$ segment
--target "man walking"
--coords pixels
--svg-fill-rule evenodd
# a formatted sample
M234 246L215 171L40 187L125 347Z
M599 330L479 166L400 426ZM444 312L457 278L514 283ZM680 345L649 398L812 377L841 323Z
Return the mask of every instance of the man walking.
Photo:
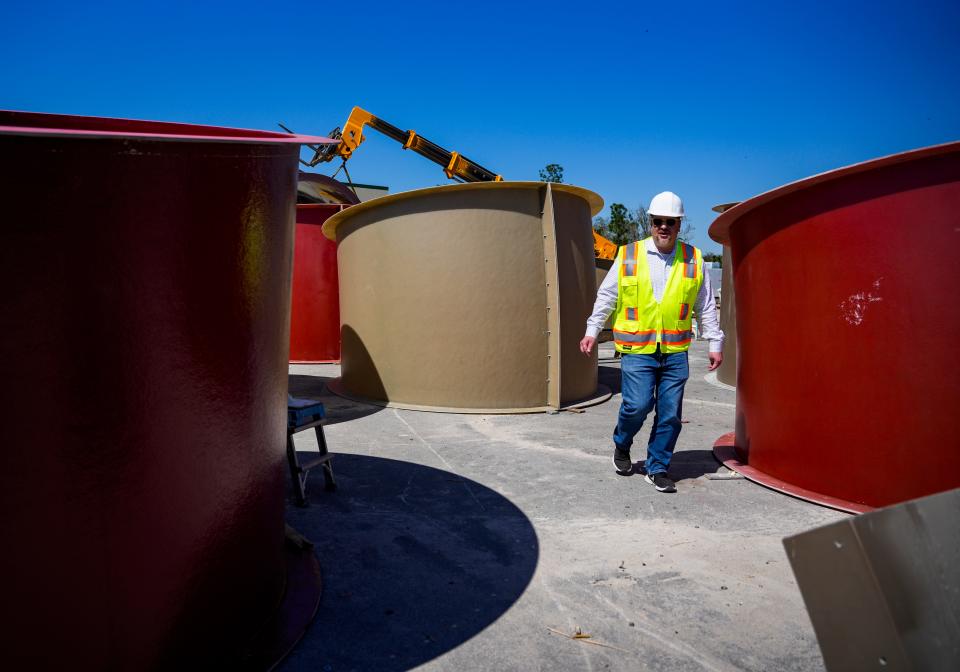
M692 317L695 312L699 318L702 337L709 340L709 371L715 370L721 364L724 335L720 329L710 278L704 272L702 252L692 245L677 242L684 211L681 199L673 192L662 192L653 198L648 210L652 237L620 247L616 259L601 285L579 349L588 356L595 346L597 337L611 311L616 310L613 331L616 350L621 353L622 401L614 434L614 464L618 474L627 475L634 469L630 454L634 438L650 411L655 409L655 417L648 440L645 479L661 492L676 492L675 483L666 475L681 428L683 390L689 375L687 352L692 338Z

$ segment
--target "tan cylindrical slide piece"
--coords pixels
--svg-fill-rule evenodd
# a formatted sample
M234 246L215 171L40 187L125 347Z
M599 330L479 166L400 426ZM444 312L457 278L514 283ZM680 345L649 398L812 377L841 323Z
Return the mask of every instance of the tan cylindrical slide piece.
M602 208L602 199L592 192L568 185L531 182L501 182L451 185L395 194L357 205L330 218L323 226L324 234L338 242L342 355L342 378L330 387L345 396L406 408L458 412L533 412L572 405L597 397L597 355L586 357L577 349L596 294L591 217Z

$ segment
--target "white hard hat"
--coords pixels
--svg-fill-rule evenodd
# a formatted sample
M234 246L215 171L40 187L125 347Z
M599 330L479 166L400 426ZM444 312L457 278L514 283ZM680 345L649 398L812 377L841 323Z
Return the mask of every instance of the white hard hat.
M682 201L675 193L668 191L664 191L654 196L648 209L648 214L665 217L673 217L680 218L684 217L684 209Z

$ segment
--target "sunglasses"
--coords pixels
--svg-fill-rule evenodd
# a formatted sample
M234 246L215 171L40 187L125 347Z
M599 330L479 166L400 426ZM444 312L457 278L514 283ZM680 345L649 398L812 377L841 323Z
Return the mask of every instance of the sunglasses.
M678 224L678 220L674 219L652 218L652 226L655 227L662 227L660 226L672 227Z

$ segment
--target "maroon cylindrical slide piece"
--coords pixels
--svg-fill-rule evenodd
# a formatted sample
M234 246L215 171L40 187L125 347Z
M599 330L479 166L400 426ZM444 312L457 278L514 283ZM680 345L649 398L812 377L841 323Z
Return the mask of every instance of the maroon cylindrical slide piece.
M957 260L960 255L960 143L951 143L887 157L811 177L748 200L723 213L709 229L712 239L732 246L739 350L734 458L746 466L749 476L784 491L852 511L884 506L960 486L960 442L955 425L960 402L960 366L951 351L960 340L960 313L956 308Z
M0 432L0 569L4 634L0 660L7 669L183 669L209 659L224 661L255 634L276 609L284 593L284 453L291 266L299 143L326 140L266 132L113 119L0 111L0 200L4 213L0 236L0 282L4 296L0 320L0 358L3 374Z

